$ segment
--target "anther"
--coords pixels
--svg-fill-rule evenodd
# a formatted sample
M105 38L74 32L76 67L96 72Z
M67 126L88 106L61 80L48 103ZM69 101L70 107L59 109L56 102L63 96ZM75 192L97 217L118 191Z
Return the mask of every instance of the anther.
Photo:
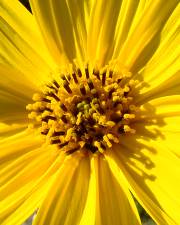
M78 81L77 77L75 73L73 73L72 76L74 80L74 81L77 85Z
M67 141L57 146L61 147L59 148L62 148L67 145L68 145L69 141Z
M111 99L112 97L112 93L116 90L113 88L109 91L108 96L108 98Z
M90 90L92 90L94 88L94 84L93 84L92 80L88 80L88 82L87 82Z
M52 92L48 93L47 96L49 96L53 98L57 101L60 101L59 97Z
M94 68L93 73L100 81L100 77L99 70L95 70Z
M117 83L119 84L122 80L123 79L117 79Z
M68 121L65 115L64 115L59 118L65 123L69 122Z
M42 100L41 101L49 103L51 103L51 100L50 100L46 98L42 98Z
M102 75L102 85L104 86L105 85L106 77L106 73L105 71Z
M109 78L112 78L113 76L113 71L111 69L109 72Z
M51 85L46 85L46 86L54 91L56 92L54 93L58 93L58 92L57 88Z
M66 134L65 133L64 131L55 131L52 135L52 137L58 136L62 136Z
M76 147L67 151L66 152L67 155L69 155L75 152L80 149L80 145L79 147Z
M86 90L83 84L80 84L80 91L82 95L86 95Z
M89 79L89 72L88 68L85 68L85 70L86 78Z
M62 142L58 139L56 140L51 140L51 144L58 144Z
M43 122L48 122L48 120L55 120L53 121L57 120L57 118L52 116L47 116L43 118L42 119Z
M66 106L62 103L60 103L60 107L63 111L67 112L67 110Z
M63 81L67 81L69 83L65 75L61 75L60 77Z
M79 77L82 77L82 73L80 69L78 67L77 72Z
M72 92L71 88L69 87L69 83L65 80L64 79L63 86L67 92L71 94Z
M58 82L54 80L53 83L58 89L60 87L58 83L56 83Z
M53 112L53 110L49 108L45 107L44 109L38 109L37 111L42 113L42 112L46 111L51 112Z
M71 75L69 73L67 76L67 80L70 81L71 79Z

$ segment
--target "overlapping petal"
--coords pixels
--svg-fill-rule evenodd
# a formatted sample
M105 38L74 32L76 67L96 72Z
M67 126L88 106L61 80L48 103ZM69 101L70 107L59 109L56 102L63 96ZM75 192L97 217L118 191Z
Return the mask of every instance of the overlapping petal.
M61 65L65 62L67 63L68 61L72 62L72 60L76 58L81 59L85 59L86 54L88 18L89 18L91 1L87 0L81 0L76 3L73 1L67 1L63 0L61 1L51 0L53 1L47 0L43 1L39 0L30 0L32 8L37 20L45 40L47 44L52 55L53 55L56 62Z
M34 20L34 17L17 1L12 0L8 1L1 0L0 3L0 58L0 63L6 64L17 69L27 76L27 78L32 79L37 83L42 84L44 80L46 80L50 71L54 69L55 65L48 52L44 44L40 33Z
M145 6L144 10L142 12L141 16L139 16L138 20L133 27L122 48L119 55L118 59L128 67L131 68L135 67L135 64L140 65L142 69L144 65L150 58L155 51L159 44L162 30L163 30L164 26L171 14L175 9L179 2L175 0L175 1L168 0L165 5L163 0L154 1L150 0ZM145 61L142 64L141 60Z
M33 223L37 225L50 224L55 225L63 224L92 225L97 224L110 225L128 224L139 225L140 221L134 201L131 194L132 193L157 223L165 225L177 225L180 220L177 210L180 206L179 183L180 166L179 162L180 106L179 51L179 21L177 20L180 10L177 0L164 2L163 0L116 1L90 0L70 1L44 0L30 0L34 16L24 9L18 1L11 1L0 0L0 63L4 65L0 67L0 73L5 75L0 78L0 117L0 131L3 135L0 139L0 219L2 225L11 224L20 224L38 208L37 216ZM122 135L119 145L105 152L105 156L97 155L85 157L78 152L68 156L53 147L42 146L42 140L37 133L32 134L29 130L24 130L27 122L25 108L35 90L46 80L56 64L60 66L72 63L75 58L82 60L98 61L102 66L112 59L117 59L135 73L134 77L140 81L137 92L132 93L135 97L135 103L141 107L132 126L137 132L133 135ZM48 52L43 40L47 43Z
M1 140L0 155L1 164L0 177L0 220L2 224L20 224L30 216L39 206L45 196L47 191L50 184L51 178L56 172L60 164L63 160L64 156L59 156L59 152L55 151L48 147L41 147L42 141L37 138L35 134L28 134L25 132L15 136ZM23 214L21 213L23 209ZM34 139L34 142L31 140Z
M121 176L118 177L118 180L116 180L109 167L108 163L104 157L92 157L91 162L91 175L89 185L88 197L87 199L85 208L80 224L81 225L88 224L86 225L101 224L109 225L112 224L140 224L140 220L138 214L134 201L127 187L119 179Z
M147 103L142 106L143 111L139 115L134 125L133 125L136 130L136 135L130 136L123 136L121 140L121 145L116 147L110 154L112 153L112 157L123 172L129 184L129 188L157 223L162 224L178 224L180 219L176 209L180 207L179 196L179 186L180 178L179 180L180 165L178 155L179 157L179 131L178 124L180 119L179 96L172 96L170 97L166 97L153 100Z
M89 176L90 176L89 162L88 158L83 158L77 155L76 158L71 157L67 157L63 164L60 166L56 176L48 193L42 205L39 210L35 219L34 224L45 224L45 223L54 225L57 224L79 224L80 219L83 211L88 189Z
M1 123L5 123L8 125L13 125L18 124L25 125L28 123L27 116L26 106L31 100L32 96L35 91L37 91L37 86L33 83L33 79L29 80L24 74L19 71L8 66L2 65L0 65L0 71L1 75L0 80L0 106L1 104L0 111L0 121ZM3 129L2 125L0 129ZM8 127L6 126L5 130Z
M141 106L141 112L138 114L136 124L134 125L137 130L141 135L143 134L152 136L152 138L156 138L156 141L165 148L173 152L178 156L180 156L180 152L179 145L180 144L179 139L180 131L179 127L180 119L180 99L179 95L157 98Z

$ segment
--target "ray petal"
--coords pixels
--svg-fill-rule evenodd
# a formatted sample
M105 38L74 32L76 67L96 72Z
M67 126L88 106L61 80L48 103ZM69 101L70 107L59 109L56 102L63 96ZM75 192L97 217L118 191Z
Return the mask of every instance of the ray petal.
M87 32L87 28L88 18L90 11L90 1L86 0L87 1L78 1L78 5L73 1L67 1L63 0L61 1L51 0L53 1L48 0L42 1L38 0L30 0L32 8L41 30L51 53L56 61L61 64L69 60L71 61L75 58L85 59L85 57Z

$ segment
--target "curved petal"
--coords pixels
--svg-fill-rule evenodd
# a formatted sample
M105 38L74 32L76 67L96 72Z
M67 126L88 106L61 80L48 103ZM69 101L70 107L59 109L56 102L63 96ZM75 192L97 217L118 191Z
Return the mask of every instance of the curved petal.
M21 71L28 79L33 81L36 86L38 81L40 85L43 80L47 79L50 70L54 68L54 64L48 53L40 35L36 24L32 15L17 1L12 0L8 1L0 0L0 42L1 46L0 53L0 63L7 64ZM28 25L31 24L31 26Z
M180 142L179 138L180 132L180 96L170 96L168 97L163 97L155 99L141 106L141 111L138 113L137 120L134 126L137 131L138 132L142 134L150 135L155 138L157 142L180 157L180 148L179 150Z
M143 8L146 1L142 0L121 0L117 1L115 0L109 1L105 1L102 0L98 1L94 1L91 13L89 25L88 36L88 56L91 61L98 61L101 66L109 63L110 59L116 59L119 55L121 49L130 31L133 22Z
M114 38L117 22L118 17L121 7L122 1L114 1L116 0L109 1L105 1L101 0L99 1L94 1L91 13L89 25L88 36L88 55L89 59L93 62L97 60L102 65L108 62L108 61L111 57L114 45Z
M179 159L170 152L165 149L161 145L156 142L144 141L143 139L137 138L136 141L129 139L126 140L126 144L122 147L115 150L115 155L114 159L121 169L126 177L129 184L131 192L134 194L137 199L152 217L158 224L164 224L173 225L178 224L180 218L177 210L180 206L179 197L179 178L180 168ZM131 147L133 146L140 146L138 147Z
M18 124L18 123L22 125L22 124L26 125L28 121L27 120L27 115L26 106L29 102L33 101L31 99L34 92L37 91L37 87L32 84L21 72L6 66L2 65L0 65L0 106L1 104L0 111L0 122L2 123L6 123L9 125Z
M179 132L180 132L178 124L180 121L180 96L172 96L157 99L143 105L142 107L142 111L138 112L139 116L132 126L136 130L136 134L130 136L126 135L122 136L120 146L116 146L114 150L110 152L111 156L119 167L123 172L129 184L129 188L138 200L158 224L166 224L170 225L179 223L180 219L179 214L177 210L180 206L179 198L180 200L179 189L180 179L179 175L180 171L179 153Z
M34 149L39 148L42 144L42 137L36 132L30 131L26 129L26 130L23 131L15 134L14 135L3 138L0 141L0 157L1 161L0 168L4 168L4 166L12 162L13 162L13 160L26 153L33 150Z
M136 101L138 104L146 102L150 99L157 97L180 94L180 83L179 79L180 73L179 69L180 49L179 45L180 37L180 31L179 26L180 24L178 18L180 11L180 4L174 11L167 22L162 32L160 45L159 46L151 59L147 64L143 71L135 76L135 78L141 80L139 87L140 91L138 96L136 96Z
M149 58L147 63L145 67L145 73L143 70L142 75L143 73L144 77L150 80L150 76L154 76L156 79L156 75L149 73L148 74L148 70L150 73L151 71L156 73L160 71L164 65L165 63L167 66L167 62L170 60L168 59L176 56L177 58L179 49L178 45L180 28L179 30L180 23L178 19L179 17L180 9L180 5L178 4L169 16L169 17L164 25L159 38L158 43L155 47L153 54ZM137 64L133 67L133 70L137 71L142 68L143 61L139 59ZM145 59L146 58L146 54L144 54L143 53ZM153 45L148 46L152 48L153 48ZM159 67L161 68L156 68Z
M90 11L90 0L83 1L83 0L78 1L78 4L73 1L68 0L68 1L63 0L61 1L51 0L53 1L47 0L43 1L39 0L31 0L32 9L35 16L37 20L45 40L49 48L50 52L53 56L56 62L61 64L68 61L69 59L70 63L75 58L85 59L86 51L87 27L88 19Z
M64 154L59 154L59 151L51 146L42 146L42 142L41 138L35 132L28 133L25 131L10 137L2 139L0 142L0 159L1 163L0 168L0 220L3 225L8 224L22 224L39 206L45 196L51 181L51 177L56 173L64 159Z
M132 31L137 24L144 10L148 4L148 1L146 0L135 0L137 1L131 0L123 0L121 5L121 9L119 13L114 40L115 43L114 50L112 58L114 59L118 58L119 55L125 41L126 41L127 37L129 37L132 32Z
M2 169L0 174L0 178L1 183L0 190L1 202L0 206L1 210L0 216L2 224L9 224L7 223L16 224L22 224L39 206L43 199L46 195L49 187L51 183L52 177L58 169L64 157L58 157L59 153L53 154L51 153L52 149L48 149L48 148L44 150L39 148L29 152L19 157L7 166ZM21 213L23 209L23 214Z
M7 123L0 123L0 141L4 138L11 136L17 133L21 132L26 129L27 125L25 124L18 124L16 123L8 125Z
M123 63L130 68L134 67L136 63L139 64L142 57L143 61L144 59L144 64L149 60L153 53L156 49L159 43L160 39L161 32L164 26L164 25L179 2L178 0L172 1L168 0L165 5L163 0L154 1L150 0L147 4L138 20L133 27L122 48L119 55L119 60ZM143 64L140 66L143 67Z
M127 224L141 224L137 210L134 202L130 193L127 188L121 182L121 180L116 180L111 172L107 162L103 156L99 156L91 158L91 166L92 176L95 178L93 184L91 184L89 191L89 195L88 197L89 201L87 201L83 216L80 224L85 224L89 225L98 224L109 225L114 224L112 225ZM92 197L91 193L94 188L94 193ZM88 214L88 209L92 209L90 210ZM118 179L121 177L119 175ZM91 200L89 197L91 196Z
M89 162L88 158L83 158L77 155L74 157L67 157L63 164L59 170L51 188L50 188L46 198L39 210L35 219L34 224L45 224L45 223L54 225L55 224L79 224L79 221L84 208L84 204L86 200L90 172L89 167Z

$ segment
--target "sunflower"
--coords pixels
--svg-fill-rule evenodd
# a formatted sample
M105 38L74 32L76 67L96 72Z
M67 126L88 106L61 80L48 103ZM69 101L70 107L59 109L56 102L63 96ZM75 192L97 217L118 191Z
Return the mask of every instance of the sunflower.
M158 225L180 225L179 209L180 205L180 165L179 161L180 131L180 74L178 70L179 50L179 24L180 6L177 0L127 0L107 0L31 0L32 15L16 0L0 0L0 135L0 225L20 225L35 212L34 225L141 225L134 199L138 201Z

